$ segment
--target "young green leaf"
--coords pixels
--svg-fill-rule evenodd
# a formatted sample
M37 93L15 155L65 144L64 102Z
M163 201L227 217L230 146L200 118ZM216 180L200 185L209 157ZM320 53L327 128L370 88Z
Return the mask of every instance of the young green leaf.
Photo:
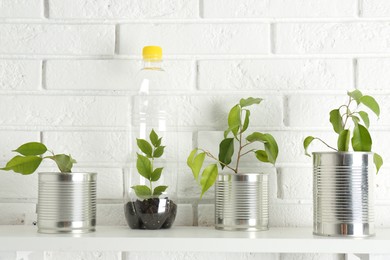
M372 142L371 137L368 131L363 125L359 124L358 124L354 126L352 141L352 146L355 152L356 151L371 151Z
M153 153L153 157L156 158L158 158L162 156L163 155L165 146L158 146Z
M158 186L154 189L153 194L153 196L160 196L164 191L165 193L165 190L169 187L167 186Z
M330 118L329 120L333 126L334 131L339 134L340 133L344 130L343 122L340 113L339 109L335 109L331 111L330 112Z
M150 181L158 181L160 179L162 171L163 171L163 168L156 168L152 173L150 179Z
M205 159L206 154L203 152L197 155L196 154L198 150L199 149L194 149L190 154L188 158L187 159L187 164L190 168L191 169L195 180L198 180L199 174L202 166Z
M202 197L207 190L212 186L213 186L216 180L218 173L218 168L216 164L210 164L212 165L208 165L204 170L202 174L200 182L201 188L201 194L200 198L202 198Z
M278 154L278 147L277 143L271 134L264 134L265 140L266 138L266 143L264 143L265 151L267 155L269 162L275 165Z
M153 128L149 136L151 142L154 147L157 147L158 145L157 146L159 138L155 131L154 130Z
M349 96L357 102L357 104L360 104L360 99L363 95L359 90L355 90L351 92L347 92L348 96Z
M245 132L247 129L249 125L250 110L249 112L249 110L245 110L245 117L243 126L241 131L239 132L241 133Z
M316 138L312 136L309 136L305 138L303 144L304 144L305 154L306 155L310 157L311 156L308 152L308 148L310 144L311 144L314 139L316 139Z
M246 137L246 140L251 143L256 141L263 142L263 143L267 141L265 136L264 135L264 134L257 132L255 132Z
M22 156L18 155L14 157L6 164L6 167L0 169L1 170L7 170L5 171L11 170L17 173L20 173L24 175L32 174L39 166L43 159L41 157L37 156Z
M148 157L151 158L152 156L152 154L153 150L151 145L146 140L142 139L137 139L137 145L142 152Z
M360 116L363 122L367 129L368 127L369 129L370 123L369 117L368 115L365 111L359 111L358 113Z
M245 99L241 99L239 103L241 107L241 108L253 105L254 104L258 104L264 99L258 98L248 97L250 98Z
M238 132L241 125L241 109L239 105L235 105L230 111L228 117L228 125L232 132L235 137L237 137Z
M267 154L264 150L259 150L255 151L256 158L260 161L263 162L269 162Z
M36 155L40 155L44 154L47 150L46 146L44 144L37 142L30 142L22 145L15 150L13 151L16 152L17 152L25 156Z
M136 185L131 187L135 192L137 196L138 197L142 199L151 197L152 196L152 192L151 192L150 188L145 185Z
M339 134L338 141L338 150L341 151L347 151L349 150L350 136L350 131L349 129L345 129Z
M233 155L234 151L234 138L227 138L223 140L222 140L219 147L219 161L222 162L221 165L222 169L227 165L231 163L231 159Z
M73 164L77 162L69 155L61 154L56 155L47 157L53 160L54 160L61 172L71 172L73 165Z
M375 153L374 152L373 160L374 158L374 163L376 167L376 173L378 173L380 169L383 164L383 160L381 156L379 154Z
M146 157L142 155L137 153L137 159L136 166L139 173L141 175L147 179L150 180L152 173L152 168L151 161Z
M365 106L371 110L379 117L380 115L380 109L379 105L373 97L367 95L360 97L360 102L365 105Z

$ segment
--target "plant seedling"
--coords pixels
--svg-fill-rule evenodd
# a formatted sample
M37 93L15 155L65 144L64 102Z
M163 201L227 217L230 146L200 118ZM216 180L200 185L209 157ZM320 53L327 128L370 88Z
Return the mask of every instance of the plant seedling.
M372 96L364 95L358 90L355 90L351 92L347 92L349 99L348 103L330 111L330 118L329 120L333 127L334 132L338 135L337 149L327 144L326 142L319 138L311 136L305 137L303 144L305 151L305 155L310 156L308 149L309 145L315 140L318 140L334 151L345 152L349 151L350 144L352 144L353 151L371 152L372 140L368 129L370 125L370 121L368 113L360 109L362 104L369 109L379 118L380 114L380 108L376 100ZM376 167L377 174L383 163L383 158L378 154L374 152L374 163ZM353 131L350 130L352 121Z
M135 192L138 197L144 199L148 198L157 197L161 195L169 186L158 186L153 189L153 183L159 180L163 171L163 167L157 168L156 169L154 165L155 159L160 158L164 153L164 148L166 147L161 145L162 139L156 133L153 129L150 133L149 138L150 142L144 139L137 139L137 145L140 150L144 153L144 155L137 153L137 157L136 166L139 174L149 181L149 186L145 185L136 185L131 187Z
M227 168L236 174L239 173L239 168L240 160L244 155L253 154L259 161L275 165L278 154L278 147L277 143L272 135L267 133L254 132L248 135L244 136L244 134L248 128L250 121L250 112L249 107L256 104L260 104L262 98L258 98L248 97L250 98L240 100L239 103L232 107L228 116L228 128L224 133L224 139L220 142L218 158L208 151L198 148L194 149L187 158L187 164L192 171L194 178L199 184L201 188L200 199L208 189L214 185L218 174L218 163L222 169ZM218 162L206 166L201 174L200 174L206 155ZM235 152L235 142L239 150L236 153L236 163L232 166L232 158ZM264 149L255 148L253 145L258 142L263 144Z
M34 173L44 159L49 159L53 160L56 164L61 173L70 173L74 163L77 163L70 155L60 154L55 154L51 151L48 151L47 147L43 144L38 142L30 142L22 145L12 152L18 152L21 155L17 155L7 162L6 166L0 169L7 171L11 170L17 173L20 173L24 175L28 175ZM48 156L43 156L46 152L50 152L52 154Z

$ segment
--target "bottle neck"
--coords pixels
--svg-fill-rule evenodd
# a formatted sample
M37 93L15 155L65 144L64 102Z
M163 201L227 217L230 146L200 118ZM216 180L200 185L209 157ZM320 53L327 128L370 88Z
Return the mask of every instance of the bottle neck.
M161 69L162 64L162 60L143 60L143 68L146 69Z

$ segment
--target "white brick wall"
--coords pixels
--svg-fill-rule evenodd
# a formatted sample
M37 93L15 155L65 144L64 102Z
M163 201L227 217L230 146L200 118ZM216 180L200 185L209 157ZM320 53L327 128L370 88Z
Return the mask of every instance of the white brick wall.
M151 44L162 45L166 59L164 65L172 84L161 90L156 100L164 104L169 112L181 111L178 115L180 133L171 137L178 137L182 145L179 151L180 169L178 193L180 203L176 225L213 225L214 217L213 192L206 194L203 202L198 206L199 191L184 163L186 156L192 148L199 145L215 152L222 132L226 127L226 116L231 106L243 97L256 96L264 98L264 102L252 112L252 129L272 133L280 144L280 157L277 165L278 173L268 169L270 176L270 226L312 226L311 159L303 155L302 139L310 134L335 142L336 138L328 122L328 111L345 100L345 90L358 88L377 97L382 109L381 121L373 120L374 149L383 155L385 164L381 174L376 177L376 222L379 227L390 227L389 214L390 202L389 153L390 109L390 0L136 0L132 1L122 0L0 0L0 162L2 166L11 155L10 151L23 142L42 140L55 151L71 153L78 161L79 169L99 172L98 183L98 225L126 225L123 215L122 194L122 161L126 151L125 138L127 95L134 94L137 88L132 81L139 67L142 47ZM35 219L35 206L37 194L37 175L22 176L7 172L0 172L0 224L31 224ZM338 255L296 254L245 254L235 255L181 254L165 253L165 259L205 259L340 259ZM161 255L111 252L73 253L45 252L44 259L155 259ZM258 167L245 158L244 167ZM8 258L17 257L15 253L9 252L0 255ZM320 144L314 144L311 150L324 149ZM32 254L31 259L43 258ZM54 167L49 162L44 167Z

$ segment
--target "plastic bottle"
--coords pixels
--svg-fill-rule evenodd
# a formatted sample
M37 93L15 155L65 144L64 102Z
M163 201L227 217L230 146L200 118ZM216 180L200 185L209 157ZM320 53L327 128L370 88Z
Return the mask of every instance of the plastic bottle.
M158 46L147 46L142 49L144 66L138 73L135 81L139 89L138 94L132 98L132 117L128 135L131 136L131 158L124 179L125 214L128 225L133 229L155 229L170 228L175 220L177 208L176 200L177 180L177 149L176 138L172 138L176 130L176 118L174 114L168 112L164 97L155 93L166 89L169 83L166 73L162 68L162 49Z

